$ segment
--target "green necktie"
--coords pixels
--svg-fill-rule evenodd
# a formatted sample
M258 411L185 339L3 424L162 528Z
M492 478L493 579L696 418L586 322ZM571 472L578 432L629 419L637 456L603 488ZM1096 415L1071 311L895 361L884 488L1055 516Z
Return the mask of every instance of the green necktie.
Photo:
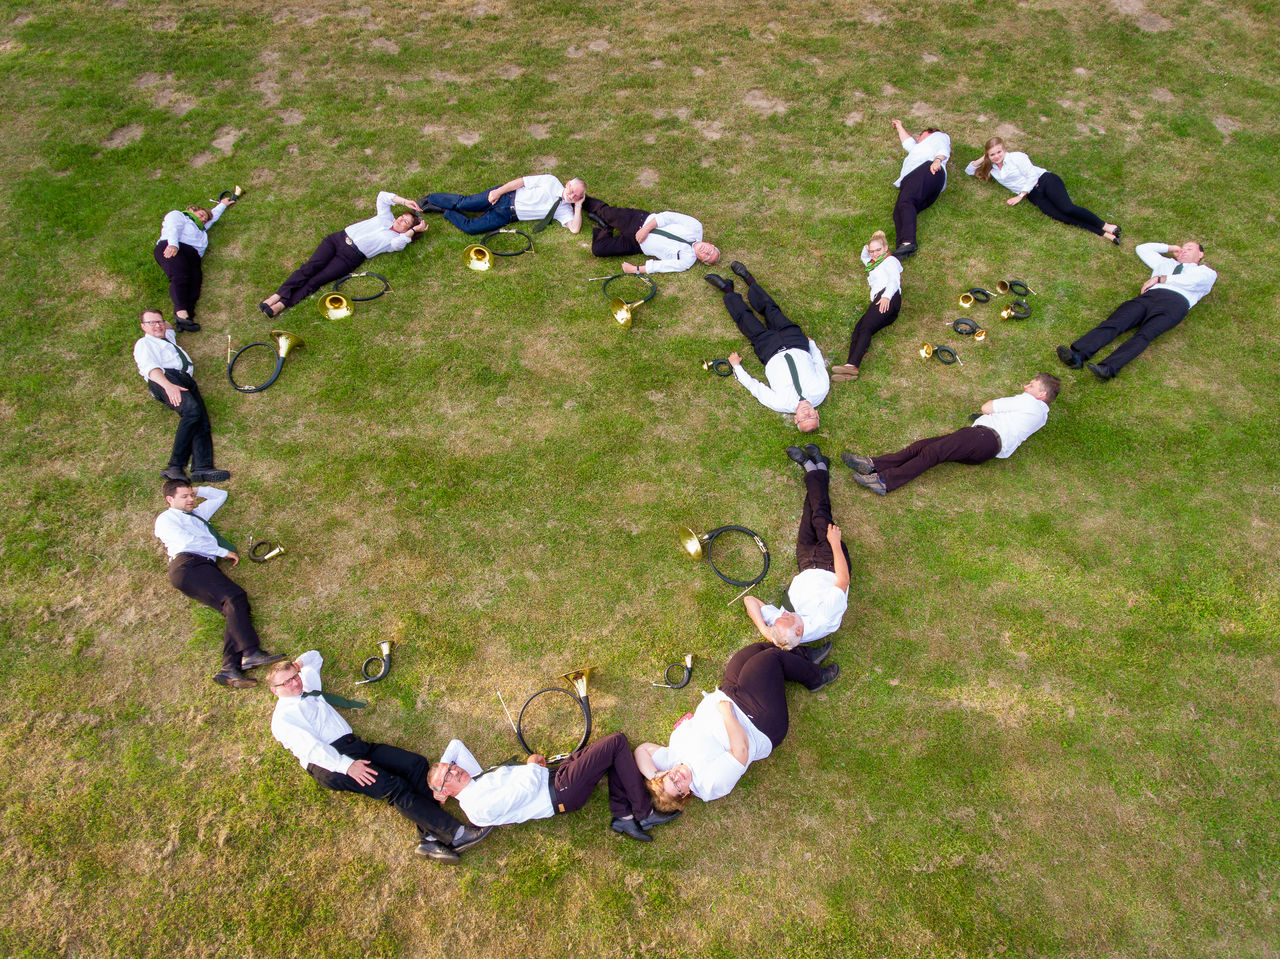
M181 372L186 372L188 368L193 366L192 362L188 354L174 341L171 343L177 351L180 357L181 364L180 369Z
M541 220L532 228L532 232L536 234L545 230L553 220L561 202L561 198L557 198L554 204Z
M188 211L184 211L184 215L198 228L203 232L205 229L205 224L194 214Z
M881 259L872 260L870 263L864 264L865 271L869 274L876 268L878 264L884 257L879 258Z
M1173 275L1176 275L1182 272L1183 268L1184 268L1185 264L1180 262L1173 271Z
M692 247L694 242L687 239L664 230L655 228L651 230L651 234L656 234L665 237L674 241L688 245Z
M805 400L800 382L796 365L792 356L787 351L784 355L794 386L798 396L801 401Z
M319 690L314 690L305 692L301 694L302 698L313 697L322 697L329 705L339 708L364 708L368 702L357 700L351 700L339 695Z
M217 542L222 548L235 552L234 544L217 532L210 522L193 511L189 514L204 523Z

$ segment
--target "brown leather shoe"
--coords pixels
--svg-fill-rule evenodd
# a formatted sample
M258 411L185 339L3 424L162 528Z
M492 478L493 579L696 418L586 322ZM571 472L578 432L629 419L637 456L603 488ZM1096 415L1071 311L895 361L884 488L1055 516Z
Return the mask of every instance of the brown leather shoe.
M251 688L257 685L257 681L247 677L238 669L230 668L224 668L213 677L214 682L221 685L239 689Z
M842 382L856 380L859 375L859 368L851 363L831 367L831 380L837 382Z

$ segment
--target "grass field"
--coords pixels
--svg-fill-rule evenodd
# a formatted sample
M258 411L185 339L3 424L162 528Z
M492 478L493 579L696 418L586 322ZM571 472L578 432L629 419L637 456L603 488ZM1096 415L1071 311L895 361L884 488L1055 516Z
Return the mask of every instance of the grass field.
M0 16L3 320L0 629L0 843L0 955L30 957L518 956L1273 957L1280 955L1280 627L1276 336L1278 6L1270 0L829 4L509 3L10 2ZM796 431L698 363L745 346L698 269L666 277L627 333L607 315L586 233L544 232L535 252L476 275L461 265L466 238L436 217L420 243L371 263L395 288L345 322L323 322L310 301L275 322L306 340L269 392L239 396L224 379L226 345L263 338L257 304L328 232L371 214L376 191L477 190L528 172L578 176L609 202L696 214L730 259L743 260L836 363L867 295L857 250L889 220L900 159L890 118L952 134L951 185L921 222L921 254L907 264L901 318L875 339L858 382L834 387L816 441L827 451L883 452L965 424L965 415L1044 370L1064 375L1048 426L1006 462L941 468L883 500L835 467L833 506L854 556L849 611L834 643L842 678L817 696L793 691L791 736L726 799L693 808L645 847L609 833L603 791L579 814L502 829L449 870L412 856L412 829L386 808L319 790L269 734L270 693L214 687L222 619L171 590L152 526L174 419L147 396L129 357L140 307L168 304L151 252L163 214L241 182L248 193L213 230L197 334L184 334L211 412L219 463L234 473L218 526L237 540L279 539L287 556L237 570L271 650L324 652L328 687L347 694L381 638L400 644L356 731L433 755L454 735L491 763L516 750L496 695L516 704L572 667L595 665L595 728L658 741L753 632L730 588L679 554L676 527L742 524L762 532L775 561L758 595L773 600L789 581L802 486L783 450ZM1090 328L1146 278L1133 243L1201 239L1220 280L1210 296L1112 383L1061 369L1052 350ZM1123 248L1058 224L961 171L994 132L1063 178L1077 201L1125 227ZM1039 290L1030 320L1004 323L985 307L986 344L951 334L959 291L1012 276ZM696 656L693 684L677 693L649 686L686 651ZM964 366L921 361L922 341L955 346Z

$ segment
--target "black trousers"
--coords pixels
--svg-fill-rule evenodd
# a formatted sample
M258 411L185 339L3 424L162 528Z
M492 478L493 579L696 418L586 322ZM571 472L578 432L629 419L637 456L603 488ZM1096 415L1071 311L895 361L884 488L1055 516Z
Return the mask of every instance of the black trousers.
M898 290L890 300L890 306L887 312L881 313L878 305L879 295L873 297L867 309L857 323L852 332L847 363L856 366L860 366L874 334L894 323L899 313L901 305L901 294Z
M1190 305L1184 296L1171 290L1155 289L1124 302L1102 323L1073 343L1072 348L1087 360L1120 335L1136 328L1137 332L1127 341L1111 353L1102 363L1113 375L1143 352L1149 344L1159 336L1177 326L1189 311Z
M811 690L821 682L821 669L796 650L784 650L770 643L761 641L747 646L733 655L726 665L720 688L751 720L776 748L783 742L790 726L785 693L786 681L798 682Z
M194 470L211 469L214 463L210 420L197 385L193 377L182 371L165 369L163 373L168 380L176 385L185 387L180 403L177 407L171 405L165 392L158 384L148 380L148 387L154 398L168 408L177 412L180 417L174 440L168 465L185 471L189 459Z
M640 245L634 238L650 215L648 211L632 208L617 208L591 196L584 199L583 214L599 216L608 227L593 226L592 243L592 254L598 257L606 257L636 255L642 252Z
M757 283L748 286L748 300L751 308L737 292L724 293L723 300L726 309L743 335L747 337L758 359L764 364L779 352L793 348L808 351L810 341L799 326L786 317L771 296ZM754 313L764 318L763 323Z
M959 462L974 466L992 459L1000 452L1001 444L998 434L988 427L971 426L949 434L922 439L895 453L874 457L872 462L887 491L891 491L904 485L938 464L945 462Z
M813 568L834 571L834 553L826 537L828 527L833 523L829 490L830 474L829 470L816 469L805 473L804 479L806 492L797 538L796 558L798 570L802 572ZM847 563L851 560L847 548L842 540L841 547Z
M388 745L365 742L352 733L331 743L332 747L344 756L369 762L379 772L372 784L365 786L344 773L335 773L310 763L306 771L321 785L330 790L352 792L386 802L417 827L420 842L435 838L449 845L461 823L445 811L433 797L427 784L428 760L416 753Z
M946 183L945 169L940 167L936 174L931 172L932 160L922 164L908 174L901 182L893 213L896 244L917 242L917 215L935 202L940 195Z
M344 230L340 230L325 237L307 262L294 271L276 292L286 307L291 307L328 283L356 270L367 259L348 238Z
M187 596L221 613L225 620L222 662L223 668L239 668L242 655L260 649L260 641L252 622L250 605L245 591L218 568L216 561L210 558L189 553L181 553L170 562L168 574L171 585Z
M194 311L202 289L202 258L195 248L187 244L178 244L178 253L172 258L166 258L162 255L168 244L163 238L155 246L153 254L156 261L169 280L169 296L175 312L186 311L189 319L194 319Z
M574 753L552 772L552 781L554 810L558 813L575 811L585 805L600 779L608 776L609 809L615 818L633 815L638 819L646 818L653 810L643 776L637 767L631 747L625 734L618 732L602 738Z
M1099 235L1103 234L1104 221L1088 210L1075 204L1070 197L1061 178L1050 172L1045 172L1025 198L1047 215L1056 220L1085 229Z

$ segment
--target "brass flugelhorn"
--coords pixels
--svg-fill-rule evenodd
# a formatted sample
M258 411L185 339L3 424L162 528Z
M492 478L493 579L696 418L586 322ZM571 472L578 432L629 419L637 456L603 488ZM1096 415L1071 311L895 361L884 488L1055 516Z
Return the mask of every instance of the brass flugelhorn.
M391 651L395 644L393 640L384 640L379 642L380 656L371 656L364 661L361 671L364 679L355 683L357 685L376 682L385 678L389 673L391 666ZM378 669L376 673L371 673L371 668Z
M335 291L327 293L320 297L318 304L320 314L327 320L338 320L352 316L354 312L354 306L351 300L344 294Z

